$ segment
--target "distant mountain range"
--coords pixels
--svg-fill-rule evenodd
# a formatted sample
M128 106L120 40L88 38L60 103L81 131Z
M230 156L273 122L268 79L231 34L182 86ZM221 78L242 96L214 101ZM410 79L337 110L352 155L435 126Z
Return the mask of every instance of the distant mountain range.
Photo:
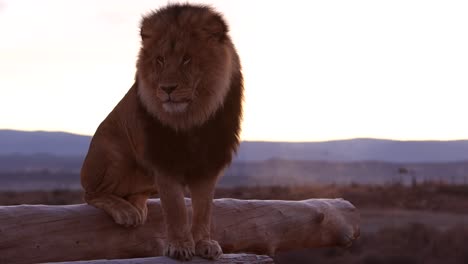
M42 153L59 156L82 156L86 154L91 138L90 136L86 136L62 132L53 132L37 131L31 132L27 131L7 130L0 130L0 155L20 154L24 155L28 155Z
M322 142L301 142L297 143L287 142L264 142L246 141L242 142L235 161L260 161L273 159L290 160L321 161L338 161L342 162L365 161L377 161L401 163L424 163L445 162L468 161L468 140L448 141L401 141L374 139L352 139ZM39 153L57 156L78 156L83 157L86 153L92 137L61 132L46 132L42 131L32 132L9 130L0 130L0 155L34 155Z
M354 139L337 141L300 143L278 142L242 142L236 159L220 181L219 186L268 185L337 184L348 184L352 183L371 184L401 183L406 184L431 181L464 184L468 184L468 141L399 141L372 139ZM79 172L92 137L59 132L30 132L7 130L0 130L0 190L15 190L38 189L42 190L65 189L80 189Z

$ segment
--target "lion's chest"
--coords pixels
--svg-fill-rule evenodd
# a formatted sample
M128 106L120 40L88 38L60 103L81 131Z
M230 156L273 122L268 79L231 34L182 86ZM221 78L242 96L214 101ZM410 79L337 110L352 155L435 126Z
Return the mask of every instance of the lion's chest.
M148 134L145 149L145 155L155 169L169 175L176 177L180 177L187 181L193 180L202 177L216 177L223 168L231 162L233 150L237 147L236 136L234 131L225 131L221 129L192 131L185 133L176 133L160 128L153 134Z

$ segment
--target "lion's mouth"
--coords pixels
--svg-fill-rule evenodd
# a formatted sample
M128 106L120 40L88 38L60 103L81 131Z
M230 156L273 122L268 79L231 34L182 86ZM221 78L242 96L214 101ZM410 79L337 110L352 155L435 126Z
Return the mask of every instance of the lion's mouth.
M175 100L169 99L165 101L162 104L165 111L171 113L180 113L185 112L185 111L190 103L192 101L187 99L181 100Z

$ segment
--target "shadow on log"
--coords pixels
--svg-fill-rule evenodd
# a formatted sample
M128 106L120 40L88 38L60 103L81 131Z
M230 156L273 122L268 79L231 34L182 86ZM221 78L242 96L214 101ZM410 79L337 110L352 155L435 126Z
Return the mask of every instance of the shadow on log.
M30 205L10 206L0 207L0 263L27 263L68 261L102 259L123 259L162 256L165 237L165 228L159 199L153 199L148 202L149 213L147 223L142 226L134 228L126 228L115 224L111 218L102 211L84 204L60 206ZM273 256L276 252L294 249L335 246L349 246L359 235L359 214L352 204L342 199L313 199L301 201L255 200L218 199L214 201L212 223L212 237L220 243L224 253L246 252ZM190 199L185 199L190 213L191 211Z

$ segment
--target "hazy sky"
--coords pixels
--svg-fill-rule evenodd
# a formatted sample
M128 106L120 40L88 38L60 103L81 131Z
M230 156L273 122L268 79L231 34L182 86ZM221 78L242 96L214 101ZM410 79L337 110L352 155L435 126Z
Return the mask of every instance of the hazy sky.
M196 1L211 4L224 14L231 27L231 34L243 62L246 93L245 115L242 138L248 140L288 140L295 141L324 140L363 137L398 139L468 139L468 1L395 0L389 1L372 0L282 1L269 1L225 0L221 1ZM142 14L167 3L168 1L100 0L0 0L0 128L32 130L58 130L91 135L133 83L136 56L139 48L139 22Z

